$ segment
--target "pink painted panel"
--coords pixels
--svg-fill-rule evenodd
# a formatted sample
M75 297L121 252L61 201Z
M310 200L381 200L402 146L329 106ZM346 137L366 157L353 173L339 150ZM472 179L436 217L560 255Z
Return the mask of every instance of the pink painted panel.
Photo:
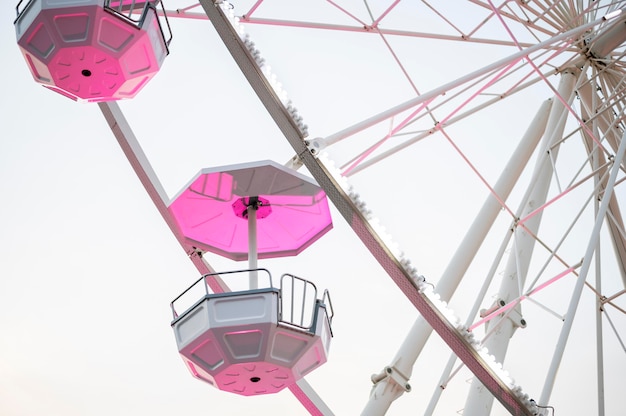
M135 24L104 10L103 5L94 4L69 8L47 8L40 10L18 41L20 47L35 80L53 90L75 100L83 100L96 102L134 97L158 71L167 52L161 31L154 32L154 26L158 27L158 17L154 12L148 13L143 27L138 29ZM19 18L16 27L21 25Z
M332 223L326 195L311 179L269 161L247 164L243 169L237 166L220 168L224 170L206 169L198 174L168 207L176 219L182 232L189 241L204 249L235 260L246 260L248 247L248 224L246 219L237 214L233 206L242 198L256 196L268 201L272 211L266 216L260 215L257 224L257 242L259 258L290 256L298 254L332 228Z

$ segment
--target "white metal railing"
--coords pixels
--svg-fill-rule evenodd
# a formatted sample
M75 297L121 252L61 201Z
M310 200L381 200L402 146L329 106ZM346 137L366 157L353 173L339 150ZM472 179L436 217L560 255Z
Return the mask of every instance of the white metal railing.
M282 274L280 283L279 321L285 323L307 330L314 330L317 322L320 306L324 306L329 325L331 324L334 314L329 292L325 289L322 299L318 299L316 286L311 282L307 280L291 274Z
M169 303L174 322L186 314L207 298L215 298L273 291L278 292L277 312L278 322L314 333L318 319L323 319L318 315L322 309L330 327L334 313L329 291L325 290L321 299L317 299L317 288L312 282L291 274L285 274L281 276L279 289L274 286L271 274L267 269L259 268L204 274ZM229 281L229 287L237 287L237 281L228 278L235 277L248 276L251 272L255 272L260 276L258 288L253 289L249 288L227 292L217 293L212 290L208 283L210 277L217 276ZM239 279L239 286L248 280Z
M166 48L169 53L169 47L172 37L172 33L163 4L162 0L105 0L103 8L141 29L149 11L153 10L156 16L160 31Z
M183 315L194 308L198 303L208 297L231 296L238 294L257 292L263 292L274 289L271 274L267 269L259 268L261 269L250 269L204 274L173 300L170 302L170 306L174 321ZM230 292L215 293L210 287L208 283L209 279L214 276L218 276L225 278L239 274L243 274L247 277L251 271L260 272L259 288L251 290L238 290ZM184 310L182 314L177 313L180 310Z
M16 9L16 18L14 22L14 23L18 21L21 17L23 13L27 10L34 1L35 0L27 0L29 1L20 0L16 6L15 11Z

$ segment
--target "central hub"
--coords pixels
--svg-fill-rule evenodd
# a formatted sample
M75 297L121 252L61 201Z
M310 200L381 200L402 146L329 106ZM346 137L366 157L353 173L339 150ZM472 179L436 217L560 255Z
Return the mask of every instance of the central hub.
M272 211L269 200L256 196L250 197L243 197L236 200L232 205L235 215L241 218L246 219L248 218L248 213L251 208L256 210L257 219L261 219L266 217L271 214Z

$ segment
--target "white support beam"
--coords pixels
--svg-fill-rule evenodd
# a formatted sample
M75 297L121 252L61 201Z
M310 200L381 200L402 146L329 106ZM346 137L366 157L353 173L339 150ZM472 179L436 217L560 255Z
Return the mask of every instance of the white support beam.
M464 237L438 282L435 290L444 301L449 301L456 290L472 260L478 251L491 226L502 208L501 200L506 200L513 188L540 140L544 132L552 104L552 100L548 100L541 105L536 115L509 160L493 189L494 194L499 196L489 195ZM392 361L399 371L410 377L415 363L432 332L432 328L420 316L413 325L395 357ZM383 380L374 388L379 392L369 400L364 415L378 415L384 413L390 406L392 401L396 399L400 392L386 385L391 380Z
M382 112L358 123L333 134L325 138L327 144L330 145L342 140L401 113L412 108L425 103L433 101L436 97L443 96L451 90L456 88L480 77L503 68L512 63L526 58L533 53L539 50L544 49L560 42L571 42L578 38L579 35L603 22L608 18L602 17L591 22L584 24L520 51L509 56L470 73L423 94ZM613 18L616 16L610 16L609 18Z
M626 153L626 133L622 138L617 153L614 158L613 165L609 179L607 182L603 198L599 207L594 226L583 259L583 263L573 291L565 318L565 321L557 342L557 346L546 377L544 387L540 396L539 405L544 405L549 402L558 370L563 356L564 349L569 337L582 292L588 273L593 262L594 253L597 247L601 228L608 210L615 183Z
M596 340L596 378L598 401L598 416L605 416L605 385L604 366L605 366L603 337L603 323L602 318L603 306L601 297L597 296L594 304L595 308ZM598 293L602 293L602 272L601 243L599 240L595 260L595 286ZM594 209L596 216L598 215L600 195L594 201ZM593 159L593 168L597 170L599 161L597 157ZM599 189L598 186L599 179L597 175L594 179L595 189ZM614 194L610 199L614 200Z
M574 69L563 71L558 89L559 95L567 102L567 106L557 98L551 109L542 146L541 156L537 161L530 191L518 211L522 219L535 210L539 206L545 204L553 175L551 160L556 161L559 147L554 144L561 142L567 119L567 109L571 104L574 97L574 91L580 72ZM516 227L514 243L504 271L502 277L497 300L507 304L522 295L521 289L524 285L536 240L533 236L537 234L540 227L542 217L541 212L532 217L521 227ZM518 320L510 318L508 314L494 318L488 325L499 327L486 341L485 345L494 356L497 362L504 362L510 340L517 328L521 325ZM478 416L490 414L493 403L493 397L482 385L478 380L473 380L464 408L464 416ZM513 313L521 319L521 305L517 304L513 309ZM544 150L551 149L550 155Z
M529 47L533 45L532 43L520 42L516 44L515 42L508 40L481 38L474 36L462 36L411 31L377 27L375 31L369 26L358 26L338 24L332 24L315 21L289 20L272 18L259 18L243 15L239 17L241 22L247 24L308 29L345 32L404 37L426 39L431 39L471 43L495 45ZM164 10L168 18L183 18L197 20L208 20L206 14L198 12L191 11L195 7L173 10Z
M296 383L291 385L289 388L292 393L309 412L313 416L334 416L334 414L329 407L325 404L321 398L314 390L305 379L299 379Z
M206 274L215 273L212 267L204 260L200 254L187 244L168 208L169 199L156 174L148 160L119 106L116 102L102 102L98 105L121 148L151 199L168 226L197 269L202 275ZM207 282L214 292L218 293L229 291L225 283L217 276L211 276Z
M596 91L593 90L589 81L581 84L579 92L584 111L589 115L594 114L593 118L587 118L587 120L591 120L599 131L605 136L613 149L617 149L619 141L618 130L615 126L615 116L611 111L603 109L597 104L602 102ZM626 287L626 236L623 231L624 229L624 222L621 214L621 210L617 199L613 193L608 209L610 219L607 222L611 237L611 241L618 260L617 266L621 276L624 287ZM594 153L592 160L598 159L598 166L605 164L605 155L598 149L594 148L594 142L588 134L584 134L584 141L588 154ZM600 185L604 190L605 184L601 183Z

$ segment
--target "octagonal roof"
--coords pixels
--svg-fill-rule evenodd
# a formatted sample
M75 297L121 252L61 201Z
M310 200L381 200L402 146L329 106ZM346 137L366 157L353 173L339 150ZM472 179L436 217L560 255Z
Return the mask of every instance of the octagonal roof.
M332 228L332 221L325 193L313 180L302 174L271 161L261 161L242 164L203 169L170 202L169 209L189 243L200 249L218 254L233 260L242 261L248 259L248 222L236 209L243 199L256 196L272 209L266 216L259 216L257 224L257 236L258 258L267 258L297 255Z

